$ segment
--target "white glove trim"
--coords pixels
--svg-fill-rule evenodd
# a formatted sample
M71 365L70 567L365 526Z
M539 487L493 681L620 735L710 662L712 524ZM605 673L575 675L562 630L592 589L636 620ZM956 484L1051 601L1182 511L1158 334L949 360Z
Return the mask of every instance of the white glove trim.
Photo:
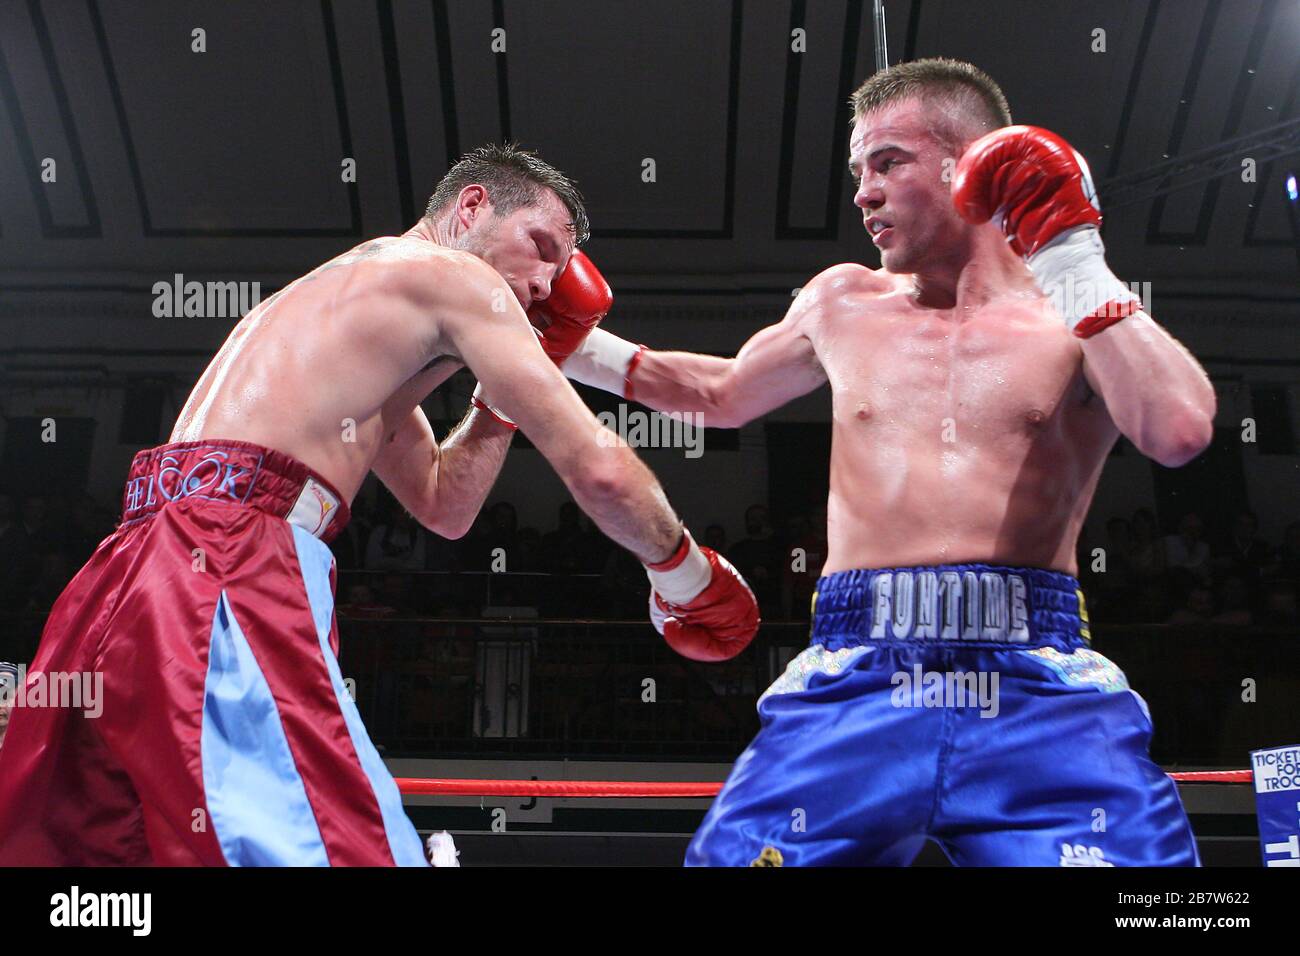
M688 543L686 553L680 562L669 570L655 570L647 566L647 574L653 589L669 605L684 606L699 595L710 583L712 576L712 567L703 552L690 536L689 532L684 532Z
M633 358L641 347L597 327L589 333L577 350L561 365L561 369L568 378L624 397L628 370Z
M1105 262L1104 246L1096 227L1084 225L1067 230L1027 258L1026 262L1040 289L1050 298L1071 331L1085 318L1114 302L1119 306L1140 300L1131 289L1114 275Z

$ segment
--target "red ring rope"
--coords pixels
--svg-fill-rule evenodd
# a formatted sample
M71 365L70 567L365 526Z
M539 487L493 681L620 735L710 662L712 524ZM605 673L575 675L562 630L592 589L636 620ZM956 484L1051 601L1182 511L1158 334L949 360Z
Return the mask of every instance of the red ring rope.
M1170 773L1169 776L1177 781L1186 782L1242 783L1247 784L1252 783L1252 771L1248 770L1203 771Z
M719 782L673 782L444 779L396 778L400 792L410 795L603 798L707 798L716 796L723 785ZM1179 782L1210 783L1251 783L1251 770L1171 772L1170 777Z

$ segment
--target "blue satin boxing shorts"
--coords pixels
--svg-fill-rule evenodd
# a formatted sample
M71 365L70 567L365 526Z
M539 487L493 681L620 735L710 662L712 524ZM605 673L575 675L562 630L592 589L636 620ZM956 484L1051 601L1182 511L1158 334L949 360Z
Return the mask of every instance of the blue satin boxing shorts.
M810 644L759 699L760 732L740 757L687 850L686 865L907 865L931 838L954 864L981 866L1199 866L1196 844L1174 783L1148 756L1152 726L1147 707L1116 665L1090 648L1084 598L1073 576L1037 569L965 564L839 572L818 580Z

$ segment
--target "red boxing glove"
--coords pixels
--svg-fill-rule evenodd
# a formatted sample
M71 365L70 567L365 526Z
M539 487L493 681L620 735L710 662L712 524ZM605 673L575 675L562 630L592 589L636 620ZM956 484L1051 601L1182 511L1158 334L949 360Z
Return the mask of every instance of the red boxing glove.
M973 225L995 219L1014 251L1024 257L1041 290L1052 299L1069 327L1080 337L1090 337L1141 308L1140 299L1107 268L1099 229L1101 216L1095 190L1086 162L1064 139L1045 129L1028 126L1013 126L998 129L971 143L957 164L952 189L954 205L961 216Z
M682 543L667 561L645 566L653 588L650 598L650 620L672 648L683 656L696 661L715 662L733 658L742 652L756 635L760 620L756 599L743 578L729 562L715 551L697 546L688 532L684 532Z
M566 267L552 287L549 296L529 307L528 316L545 352L557 366L561 366L583 343L612 306L613 297L611 289L589 258L579 250L575 250ZM515 422L484 399L481 384L473 392L472 403L509 429L518 429Z
M999 215L1000 226L1014 250L1021 256L1030 256L1067 229L1082 225L1097 227L1102 222L1094 188L1085 162L1064 139L1045 129L1028 126L1014 126L997 129L972 143L957 163L952 189L954 204L964 219L976 225Z
M575 250L564 271L556 280L547 298L532 305L528 313L530 319L541 332L542 345L548 356L559 366L575 351L610 310L613 300L612 290L591 261L581 250Z

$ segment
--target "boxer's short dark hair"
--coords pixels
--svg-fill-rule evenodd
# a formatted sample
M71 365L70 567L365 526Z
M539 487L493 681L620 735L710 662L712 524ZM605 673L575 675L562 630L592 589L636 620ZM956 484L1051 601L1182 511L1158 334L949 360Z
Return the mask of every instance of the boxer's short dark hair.
M579 245L589 239L590 225L581 194L574 181L538 157L535 152L520 148L516 143L485 145L465 154L447 173L438 184L426 207L425 216L431 218L448 206L467 185L476 184L485 186L496 215L506 216L520 208L538 204L547 188L555 193L570 214L570 227Z
M930 58L896 64L869 77L851 97L854 123L864 115L896 102L911 98L917 98L944 107L945 111L964 120L963 129L951 128L949 123L941 123L937 134L955 147L961 147L986 132L1013 124L1010 109L1002 90L990 76L968 62L944 58Z

